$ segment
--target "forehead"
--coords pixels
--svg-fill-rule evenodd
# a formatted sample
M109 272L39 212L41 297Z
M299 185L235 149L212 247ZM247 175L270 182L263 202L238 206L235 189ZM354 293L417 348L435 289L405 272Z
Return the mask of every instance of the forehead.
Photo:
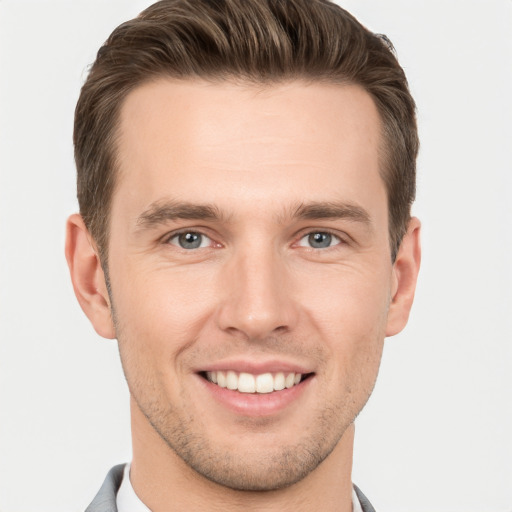
M201 196L202 201L228 207L245 198L245 207L306 200L354 199L371 202L372 196L384 194L384 186L379 174L380 120L373 99L359 86L294 81L270 86L258 86L228 82L182 81L160 79L140 86L129 94L121 110L118 151L119 173L114 202L122 195L129 195L136 208L143 209L150 203L166 197L195 202Z

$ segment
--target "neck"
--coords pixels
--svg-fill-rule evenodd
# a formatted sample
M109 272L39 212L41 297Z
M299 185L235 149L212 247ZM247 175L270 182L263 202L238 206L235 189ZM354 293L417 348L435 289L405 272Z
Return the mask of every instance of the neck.
M331 454L313 471L302 480L284 489L254 492L233 490L208 480L187 465L162 439L149 423L132 399L131 406L133 454L130 479L135 492L144 504L154 512L221 510L226 512L237 511L276 511L291 510L298 512L315 510L345 512L352 512L352 487L351 478L354 432L354 425L349 426Z

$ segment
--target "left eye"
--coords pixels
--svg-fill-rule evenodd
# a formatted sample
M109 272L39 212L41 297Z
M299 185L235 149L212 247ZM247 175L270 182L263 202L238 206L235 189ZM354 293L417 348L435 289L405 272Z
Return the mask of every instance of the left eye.
M341 239L338 237L328 232L313 232L301 238L299 242L299 246L305 247L309 247L313 248L318 249L328 248L334 245L341 243Z
M188 250L202 248L210 246L211 242L210 238L200 233L196 232L183 232L177 234L173 236L169 239L169 243L173 245L178 246L183 249L187 249Z

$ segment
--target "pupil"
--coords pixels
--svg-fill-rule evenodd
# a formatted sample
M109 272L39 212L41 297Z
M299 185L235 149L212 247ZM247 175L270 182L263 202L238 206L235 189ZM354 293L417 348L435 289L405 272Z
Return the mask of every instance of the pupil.
M332 240L332 236L328 233L316 233L309 235L309 242L312 247L317 248L325 248L330 246Z
M179 242L181 247L187 249L192 249L200 247L201 243L201 235L196 233L184 233L179 236Z

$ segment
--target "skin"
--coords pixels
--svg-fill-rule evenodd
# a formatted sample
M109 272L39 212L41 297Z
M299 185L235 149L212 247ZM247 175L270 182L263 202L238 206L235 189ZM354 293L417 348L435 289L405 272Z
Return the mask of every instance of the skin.
M395 262L391 262L386 189L380 175L381 121L371 97L357 86L294 82L271 86L160 80L134 89L122 107L118 153L120 168L111 210L108 266L111 292L109 296L96 248L79 215L69 218L66 253L77 298L99 335L118 339L121 358L131 395L133 454L131 481L136 492L150 510L351 510L351 472L354 420L370 396L377 375L385 337L398 333L406 324L413 297L420 259L419 220L412 218ZM285 401L279 402L278 393L248 397L232 390L220 399L201 371L243 367L255 370L285 366L309 375ZM195 249L181 248L176 233L202 233L202 245ZM321 247L311 247L311 234L329 233L332 240Z

